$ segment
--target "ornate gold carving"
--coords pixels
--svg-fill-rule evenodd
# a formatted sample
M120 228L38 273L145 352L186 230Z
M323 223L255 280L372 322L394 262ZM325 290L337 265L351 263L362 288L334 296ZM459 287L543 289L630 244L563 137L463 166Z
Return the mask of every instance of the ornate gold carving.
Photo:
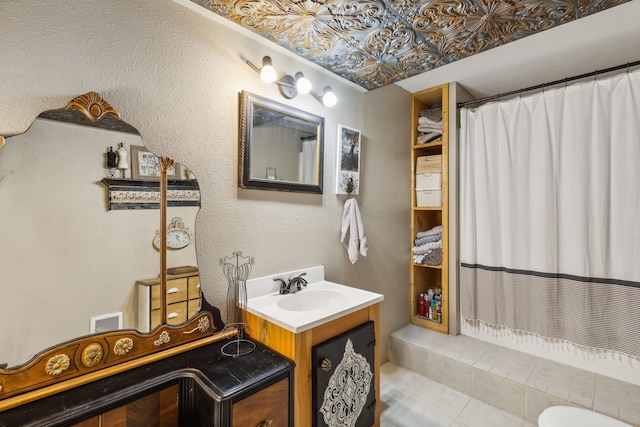
M120 115L118 111L113 108L107 101L103 99L101 95L95 92L90 92L80 96L71 101L67 105L67 110L78 110L91 120L95 121L100 119L106 115L111 115L119 119Z
M160 335L158 339L154 341L154 345L159 346L170 342L170 336L168 332L167 331L163 331Z
M114 347L114 353L119 356L123 356L127 354L133 349L134 343L132 339L127 337L119 339L115 344Z
M374 89L522 38L626 2L629 0L601 0L573 2L562 0L532 0L525 2L493 0L450 0L432 1L410 0L312 0L302 1L280 0L191 0L196 3L353 82L367 89Z
M208 317L202 317L199 321L197 327L190 331L187 331L183 333L186 334L190 334L196 331L198 331L202 333L205 333L210 327L210 322Z
M239 334L236 329L214 333L213 328L209 328L206 333L186 335L182 332L191 330L199 324L207 324L200 320L204 317L209 318L209 324L214 325L211 313L203 312L182 326L163 325L160 330L147 334L129 330L111 331L66 342L56 347L45 351L22 366L0 369L0 412L43 397L36 389L52 385L60 392L81 384L88 383L104 377L105 368L111 370L109 375L169 357L199 346L229 338ZM96 366L88 367L83 364L82 351L93 344L102 345L103 354L101 360ZM152 344L165 329L171 335L171 341L159 347ZM64 373L56 375L49 374L47 371ZM11 399L18 395L23 395L18 399ZM108 352L109 347L114 350ZM73 381L65 381L73 378Z
M50 358L47 363L45 369L47 373L51 376L56 376L60 374L66 370L70 367L70 358L65 354L59 354L61 355L56 355Z
M82 356L81 358L82 362L85 367L92 367L98 364L102 360L103 354L103 349L101 345L97 343L91 343L84 348L82 352Z

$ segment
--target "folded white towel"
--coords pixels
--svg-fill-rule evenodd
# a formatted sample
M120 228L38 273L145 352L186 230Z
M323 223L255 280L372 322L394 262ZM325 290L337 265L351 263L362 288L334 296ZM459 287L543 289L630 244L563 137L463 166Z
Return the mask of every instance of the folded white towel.
M442 134L441 132L431 132L427 133L421 133L417 138L417 142L416 142L418 145L438 140L441 138Z
M417 131L423 133L438 132L442 133L442 127L438 127L429 125L420 125L417 127Z
M357 261L359 254L366 257L368 249L362 220L356 199L350 198L345 202L342 219L341 234L341 241L343 245L347 250L352 265Z
M442 128L442 122L441 120L437 121L432 120L427 117L419 117L418 120L418 124L421 125L431 125Z
M426 231L423 231L416 233L416 239L434 235L440 233L442 233L442 229L443 229L442 225L438 225Z
M424 254L428 253L434 249L441 248L442 248L442 240L438 240L438 241L428 243L418 246L416 246L412 247L412 252L417 255L420 254Z
M434 106L426 109L421 110L419 114L420 117L425 117L433 121L442 121L442 108L438 106Z

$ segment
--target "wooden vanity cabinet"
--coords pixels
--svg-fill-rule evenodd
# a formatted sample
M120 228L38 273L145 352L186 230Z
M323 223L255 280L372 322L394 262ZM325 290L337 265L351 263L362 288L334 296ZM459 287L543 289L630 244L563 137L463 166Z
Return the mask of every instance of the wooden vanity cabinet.
M118 426L135 427L150 427L154 426L163 427L174 427L179 425L179 386L176 384L162 390L134 400L104 413L73 425L73 427L114 427Z
M220 348L229 341L223 340L93 382L16 407L0 413L0 427L11 427L19 425L93 427L173 427L178 426L201 427L294 427L293 410L293 381L294 363L276 352L257 342L256 347L251 353L236 358L223 355Z
M195 417L191 414L186 414L181 421L179 409L180 405L179 388L178 384L137 399L86 420L73 424L73 427L114 427L118 426L135 427L174 427L182 425L197 425L204 426L229 425L233 427L268 427L289 426L289 378L284 378L274 384L261 389L231 405L231 418L222 411L216 411L216 404L205 397L198 400L199 411L209 413ZM186 411L192 411L196 408L186 408ZM188 385L186 390L191 389L194 385ZM187 402L183 407L190 406Z
M283 379L278 382L249 396L233 404L232 411L232 427L257 426L263 427L270 426L285 426L289 425L289 403L288 399L289 391L289 386L288 379Z
M323 324L297 333L292 332L276 324L255 315L250 312L245 312L248 326L247 333L252 337L295 362L295 380L294 415L296 427L309 427L313 425L313 386L312 370L315 368L312 363L312 351L313 347L371 321L373 322L375 340L379 340L379 302ZM374 387L375 401L380 403L380 362L377 354L374 359ZM375 404L374 426L380 426L380 404Z

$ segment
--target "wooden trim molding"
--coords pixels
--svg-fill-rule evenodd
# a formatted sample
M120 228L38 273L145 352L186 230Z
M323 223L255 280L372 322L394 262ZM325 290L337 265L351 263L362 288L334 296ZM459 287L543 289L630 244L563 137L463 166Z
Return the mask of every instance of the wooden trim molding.
M5 370L0 370L0 411L29 402L50 394L62 391L180 353L207 344L237 335L237 330L231 329L215 333L212 314L203 312L191 321L179 326L163 325L146 335L134 330L123 330L88 336L67 342L42 352L25 365Z

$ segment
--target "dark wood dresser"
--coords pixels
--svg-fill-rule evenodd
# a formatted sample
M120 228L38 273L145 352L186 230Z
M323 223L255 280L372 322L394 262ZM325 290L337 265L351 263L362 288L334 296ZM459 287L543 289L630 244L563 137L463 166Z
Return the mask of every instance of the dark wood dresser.
M293 427L293 362L259 343L251 353L236 358L225 356L220 351L227 339L205 346L60 393L0 413L0 427L30 426L126 426L130 427L177 426L248 426Z

